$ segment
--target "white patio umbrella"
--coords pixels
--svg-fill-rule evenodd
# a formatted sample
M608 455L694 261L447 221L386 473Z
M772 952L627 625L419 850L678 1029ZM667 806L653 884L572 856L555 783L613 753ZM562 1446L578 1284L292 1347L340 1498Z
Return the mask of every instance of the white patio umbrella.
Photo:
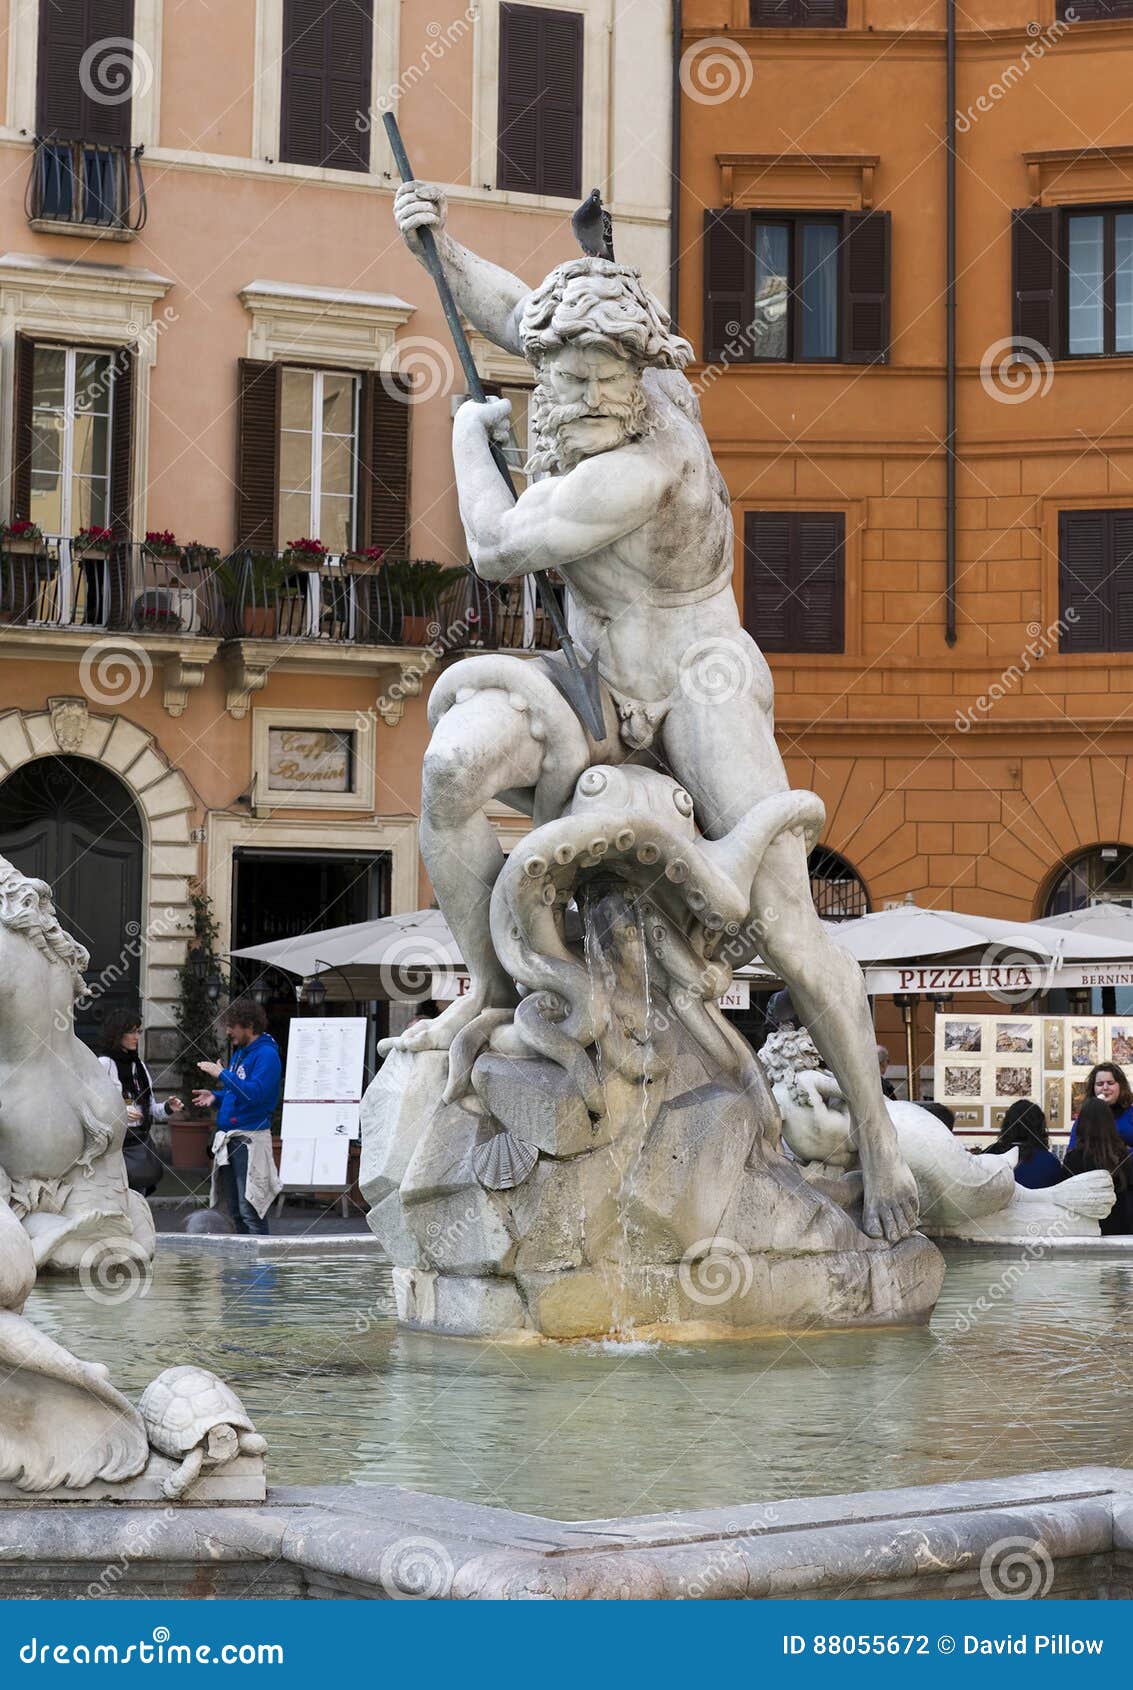
M1089 935L1125 943L1133 949L1133 908L1121 903L1101 901L1058 916L1043 918L1038 925L1081 935Z
M409 999L453 994L442 989L463 969L459 950L442 914L435 908L301 934L292 938L233 951L233 957L262 963L303 979L325 975L330 996L343 995L334 991L335 983L345 986L349 995L360 1001L381 998Z

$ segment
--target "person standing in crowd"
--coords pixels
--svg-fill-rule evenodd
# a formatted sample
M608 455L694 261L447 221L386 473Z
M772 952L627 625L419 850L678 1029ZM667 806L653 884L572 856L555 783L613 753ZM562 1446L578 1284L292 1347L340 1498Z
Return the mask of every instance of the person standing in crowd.
M121 1092L127 1107L127 1128L123 1149L129 1188L148 1198L156 1190L164 1172L164 1166L152 1144L151 1131L154 1120L165 1120L182 1112L183 1104L175 1095L162 1103L154 1097L152 1078L139 1053L142 1024L141 1015L131 1011L117 1011L106 1018L101 1033L103 1052L99 1058L100 1065Z
M1046 1118L1040 1106L1032 1100L1018 1099L1010 1106L1005 1115L998 1139L984 1148L984 1154L1003 1154L1013 1149L1018 1149L1018 1159L1014 1172L1016 1183L1030 1189L1043 1189L1060 1183L1069 1177L1062 1164L1050 1149Z
M197 1090L192 1099L200 1108L218 1104L217 1132L212 1142L213 1172L211 1206L217 1208L221 1196L239 1234L268 1234L267 1212L281 1189L272 1151L271 1122L280 1094L282 1068L278 1046L267 1030L265 1010L251 998L237 998L229 1005L223 1020L234 1053L227 1068L210 1061L200 1061L197 1067L217 1083L217 1090Z
M1133 1093L1123 1069L1112 1062L1095 1065L1086 1079L1086 1100L1096 1098L1109 1106L1117 1133L1127 1147L1133 1148ZM1069 1138L1070 1149L1076 1145L1076 1119Z
M1076 1141L1066 1154L1063 1165L1070 1175L1103 1169L1112 1175L1117 1199L1108 1216L1099 1222L1101 1234L1133 1234L1133 1184L1130 1173L1131 1153L1129 1145L1122 1138L1115 1123L1111 1106L1097 1094L1086 1098L1076 1122Z
M886 1078L890 1058L888 1048L882 1044L877 1044L876 1051L881 1078L881 1084L883 1095L890 1100L897 1100L897 1093L894 1084Z

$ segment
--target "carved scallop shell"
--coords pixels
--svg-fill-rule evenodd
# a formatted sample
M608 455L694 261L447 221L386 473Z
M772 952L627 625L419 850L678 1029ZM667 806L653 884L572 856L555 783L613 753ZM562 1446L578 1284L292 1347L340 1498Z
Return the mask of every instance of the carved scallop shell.
M527 1178L534 1168L539 1156L538 1148L516 1137L505 1129L474 1148L472 1158L475 1175L480 1184L487 1189L500 1191L514 1189Z

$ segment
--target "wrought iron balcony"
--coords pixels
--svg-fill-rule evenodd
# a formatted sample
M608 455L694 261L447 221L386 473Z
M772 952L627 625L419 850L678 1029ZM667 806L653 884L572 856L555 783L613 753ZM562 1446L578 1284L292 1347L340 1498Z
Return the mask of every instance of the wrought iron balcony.
M481 648L542 649L554 643L540 610L529 604L523 582L499 587L482 582L469 571L415 560L368 563L356 557L289 553L279 555L247 552L227 559L217 571L226 610L226 630L231 638L438 648L438 655Z
M26 214L31 224L74 225L88 232L99 229L126 237L144 227L148 213L141 164L142 147L116 146L84 141L36 137L25 201Z
M222 624L215 576L215 554L189 552L179 559L156 556L145 545L121 543L81 547L69 538L46 536L33 540L0 539L0 642L3 625L31 628L104 629L136 635L218 635Z

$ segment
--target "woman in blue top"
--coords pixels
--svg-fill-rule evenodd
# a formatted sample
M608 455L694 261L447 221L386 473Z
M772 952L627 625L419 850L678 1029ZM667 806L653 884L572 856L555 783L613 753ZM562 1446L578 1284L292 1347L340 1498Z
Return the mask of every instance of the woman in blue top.
M1018 1149L1018 1160L1014 1171L1016 1183L1030 1189L1043 1189L1060 1183L1069 1177L1058 1159L1050 1150L1045 1114L1035 1101L1020 1099L1011 1105L1004 1118L998 1140L985 1148L986 1153L1002 1154L1012 1149Z
M1085 1089L1087 1098L1096 1097L1111 1107L1118 1136L1133 1149L1133 1092L1122 1068L1112 1063L1103 1063L1095 1066L1088 1075ZM1068 1148L1074 1147L1077 1141L1075 1121L1071 1131Z

